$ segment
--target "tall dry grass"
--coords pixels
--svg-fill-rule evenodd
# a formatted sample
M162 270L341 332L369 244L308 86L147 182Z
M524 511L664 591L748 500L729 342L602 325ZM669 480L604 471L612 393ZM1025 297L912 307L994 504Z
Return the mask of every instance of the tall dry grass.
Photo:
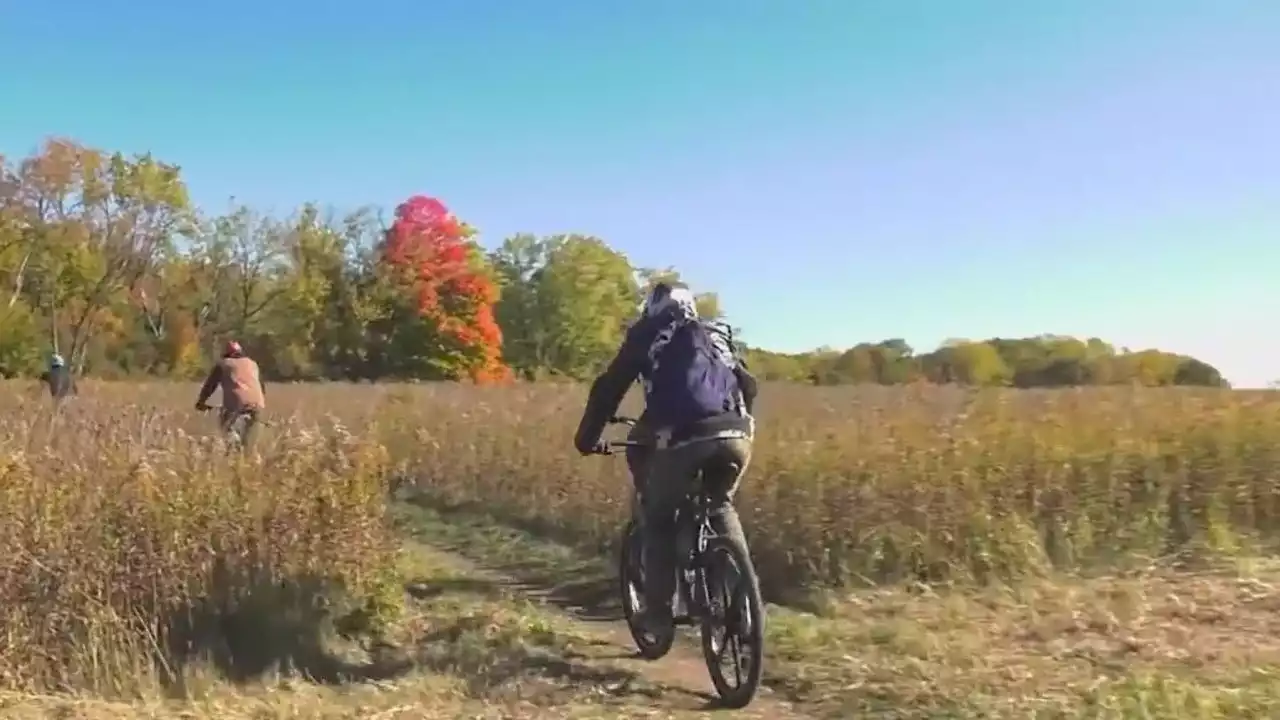
M776 593L798 586L893 582L907 579L985 581L1060 570L1081 571L1175 556L1190 560L1210 553L1269 552L1280 535L1280 393L1187 390L1089 389L1062 391L970 391L958 388L815 388L772 386L762 392L757 444L738 504L765 584ZM586 545L604 547L614 540L628 508L624 462L576 456L570 444L584 396L580 390L549 386L486 391L442 386L398 391L403 414L384 440L429 495L449 504L468 504Z
M213 436L210 420L174 409L194 400L165 387L98 386L54 413L48 402L31 397L24 383L4 388L7 411L0 414L0 605L5 611L0 617L0 685L13 689L81 689L117 695L149 694L179 685L194 663L219 665L232 676L273 662L272 653L292 654L322 618L314 604L350 598L352 602L378 605L394 559L395 543L384 515L387 453L375 440L348 434L340 425L285 421L273 429L262 458L242 461L228 455Z
M26 396L29 383L4 388L11 410L0 415L0 596L6 608L0 682L9 686L121 688L126 678L180 676L187 658L229 643L226 617L237 607L259 608L258 619L240 628L260 644L276 624L272 611L302 605L336 584L387 612L394 541L384 514L387 477L410 478L427 497L441 504L478 506L491 515L592 549L612 545L628 511L629 485L623 460L577 456L570 442L584 400L581 388L547 385L494 389L447 385L349 385L277 386L270 389L272 426L260 437L261 460L230 461L212 441L212 419L192 414L195 386L153 383L92 385L51 424L46 402ZM770 386L762 391L759 440L739 501L763 581L775 596L794 588L911 579L980 581L1147 562L1160 557L1271 551L1280 528L1280 401L1276 393L1128 390L1033 392L882 388L828 389Z

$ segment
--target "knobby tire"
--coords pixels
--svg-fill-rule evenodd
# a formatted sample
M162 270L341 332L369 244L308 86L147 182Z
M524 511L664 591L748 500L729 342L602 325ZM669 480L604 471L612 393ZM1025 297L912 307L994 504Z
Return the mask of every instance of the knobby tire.
M708 613L701 626L702 650L710 676L725 708L740 709L752 701L761 683L763 667L764 607L756 572L745 551L725 536L711 538L702 554L704 566L702 572L707 604L715 610ZM725 677L721 658L725 655L734 663L733 674L737 683L733 684ZM727 588L725 579L729 566L728 559L736 566L737 578L732 588ZM734 618L742 613L746 613L749 629L741 639L741 621ZM723 630L725 646L718 651L715 646L717 630ZM745 654L748 661L745 676L741 678L739 657Z

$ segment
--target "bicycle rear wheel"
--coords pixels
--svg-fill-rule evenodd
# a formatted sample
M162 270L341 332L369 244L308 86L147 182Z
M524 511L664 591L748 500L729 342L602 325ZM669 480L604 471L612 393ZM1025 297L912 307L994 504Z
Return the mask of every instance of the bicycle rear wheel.
M641 656L649 660L658 660L670 652L675 638L674 628L657 636L638 625L644 601L642 550L642 538L633 519L625 527L620 553L619 570L621 600L624 616L630 633Z
M703 571L708 609L701 628L702 649L711 679L725 707L736 709L744 707L751 702L759 688L763 669L764 607L755 571L745 552L726 537L715 537L710 540L703 554ZM727 673L724 665L725 659L731 663Z

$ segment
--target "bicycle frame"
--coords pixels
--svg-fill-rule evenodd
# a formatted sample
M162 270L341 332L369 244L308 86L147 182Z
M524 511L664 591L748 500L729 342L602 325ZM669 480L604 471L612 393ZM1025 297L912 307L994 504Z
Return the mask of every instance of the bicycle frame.
M677 624L692 625L704 620L710 612L709 603L710 593L705 572L701 561L710 541L720 534L713 524L708 509L709 503L700 472L694 487L676 509L676 540L677 544L676 573L677 592L684 601L688 612L684 618L677 619ZM628 440L609 442L609 452L630 447L648 447L649 443ZM609 423L634 426L637 421L628 417L614 416L609 419ZM691 543L681 545L684 539L692 539Z
M676 552L674 600L685 605L684 612L672 618L674 625L701 625L703 654L714 685L726 708L741 708L750 703L760 685L763 659L763 633L764 611L757 578L746 549L724 536L723 523L717 523L707 491L707 468L700 468L694 485L675 509ZM627 523L620 562L624 610L630 630L642 657L653 661L669 653L675 637L674 626L670 633L647 632L633 624L636 582L644 583L634 555L638 528L633 520ZM745 596L740 596L736 584L729 598L712 592L712 574L716 555L725 551L748 584ZM725 634L723 641L734 643L735 683L731 685L720 666L725 648L714 639L721 629ZM649 445L643 442L629 440L609 443L596 451L602 454L612 454L617 449ZM730 608L738 608L738 600L744 601L749 624L744 630L737 615L730 615ZM741 674L743 657L739 656L745 639L750 649L745 657L751 659L744 678ZM635 420L613 417L610 423L635 425ZM719 585L721 577L713 580Z
M236 442L243 442L247 425L250 419L249 413L241 412L236 415L228 424L227 430L228 434L235 437Z
M688 612L684 624L694 624L703 620L710 612L709 604L710 592L702 559L711 539L720 535L711 522L711 515L707 512L708 500L700 487L688 495L677 511L676 528L677 542L693 534L691 546L683 547L677 545L677 584L686 604Z
M241 410L234 415L227 424L224 435L225 439L235 446L241 446L244 442L246 428L251 419L252 411L246 410ZM205 412L217 412L221 413L226 409L221 406L207 406Z

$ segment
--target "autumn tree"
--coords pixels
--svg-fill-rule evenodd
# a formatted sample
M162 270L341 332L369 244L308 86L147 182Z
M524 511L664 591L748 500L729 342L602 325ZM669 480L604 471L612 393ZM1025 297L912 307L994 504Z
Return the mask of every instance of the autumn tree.
M28 304L48 312L51 345L65 354L76 368L83 367L92 340L99 331L123 332L126 324L121 316L128 311L129 292L138 281L172 252L176 238L191 230L191 208L179 168L144 154L129 158L120 153L109 154L66 140L48 140L40 152L22 161L10 182L17 182L8 199L10 223L17 224L13 256L21 259L9 271L15 294L25 293Z
M473 230L456 219L439 200L423 196L413 196L396 209L395 220L379 250L377 276L379 298L384 301L383 312L372 328L379 364L389 375L433 379L471 379L479 383L507 380L510 371L501 361L501 334L492 312L499 295L479 246L471 240Z

